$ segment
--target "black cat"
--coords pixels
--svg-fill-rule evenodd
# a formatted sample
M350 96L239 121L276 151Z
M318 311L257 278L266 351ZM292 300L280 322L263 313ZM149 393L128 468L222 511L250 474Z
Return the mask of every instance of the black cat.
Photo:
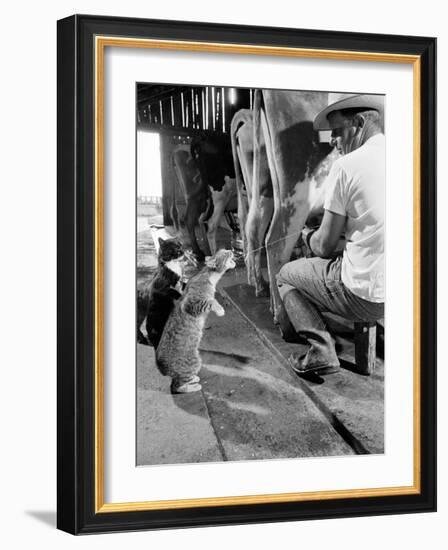
M167 320L173 308L175 301L182 295L182 282L183 266L185 259L185 252L181 242L175 238L163 240L159 238L158 268L151 281L143 283L137 290L137 342L144 344L150 343L155 349L157 347ZM141 331L141 326L146 317L147 339Z

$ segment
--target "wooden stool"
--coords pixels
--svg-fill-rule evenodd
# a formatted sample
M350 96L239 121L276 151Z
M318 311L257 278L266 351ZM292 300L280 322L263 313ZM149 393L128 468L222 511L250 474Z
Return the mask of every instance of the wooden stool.
M355 362L357 370L360 374L369 375L374 371L376 358L376 323L366 322L354 322L354 329L355 355Z

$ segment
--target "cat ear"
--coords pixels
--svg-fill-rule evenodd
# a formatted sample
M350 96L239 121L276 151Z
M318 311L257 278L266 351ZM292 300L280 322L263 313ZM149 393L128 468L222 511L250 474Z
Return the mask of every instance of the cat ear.
M205 264L208 268L215 269L216 267L216 256L206 256L205 259Z
M164 239L163 240L160 236L158 239L158 241L160 246L163 246L161 245L165 242Z

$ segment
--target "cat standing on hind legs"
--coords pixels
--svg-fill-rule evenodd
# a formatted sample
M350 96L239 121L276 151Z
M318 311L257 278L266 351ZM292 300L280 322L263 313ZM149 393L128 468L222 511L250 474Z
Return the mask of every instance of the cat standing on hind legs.
M205 321L210 311L214 311L219 316L223 316L225 311L215 298L216 285L226 271L235 267L233 253L229 250L220 250L214 256L205 258L205 267L188 282L181 298L176 301L174 308L166 324L156 352L156 359L159 370L164 375L171 376L172 380L171 389L172 393L189 393L201 390L200 380L198 374L202 365L199 350L199 346L203 333Z

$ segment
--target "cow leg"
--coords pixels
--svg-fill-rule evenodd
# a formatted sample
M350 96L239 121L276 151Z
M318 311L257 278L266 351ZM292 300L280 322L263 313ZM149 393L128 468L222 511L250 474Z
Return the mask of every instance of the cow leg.
M275 255L278 250L279 239L282 237L280 223L280 192L278 176L272 153L272 146L268 128L262 105L262 93L260 89L258 100L254 106L256 114L254 114L254 142L258 143L257 150L260 150L261 133L263 132L266 146L266 150L273 188L273 211L271 223L269 230L266 236L266 253L271 301L271 310L275 323L279 319L282 308L281 300L278 291L275 277L277 272L276 267L278 260ZM254 156L254 165L255 163L255 154Z
M237 114L231 122L231 141L237 193L238 205L238 217L240 228L241 237L243 242L243 250L244 256L247 252L247 240L245 230L248 212L248 199L250 203L250 179L247 178L245 172L246 163L239 139L240 121Z
M265 280L262 274L261 268L262 252L265 247L261 245L265 242L266 233L271 221L274 207L272 198L261 197L260 202L259 218L257 234L257 238L259 245L255 253L254 260L256 292L256 296L269 296L269 285Z
M282 302L276 284L276 275L284 264L290 261L292 251L300 233L296 231L285 235L283 224L283 217L285 210L280 207L273 216L272 222L266 240L266 249L268 269L269 281L271 292L271 310L273 314L275 323L279 321L279 317L282 312L283 308Z
M264 111L260 112L260 123L266 143L266 149L273 188L274 210L270 227L266 239L266 249L269 279L271 294L271 310L275 321L277 324L284 315L284 308L276 284L276 275L284 264L290 261L293 248L299 237L309 211L308 196L309 181L305 181L291 190L279 176L269 131Z
M204 254L200 248L197 241L195 232L195 228L198 222L201 213L197 201L193 200L188 200L185 213L185 224L190 240L191 247L193 252L199 261L204 261Z
M221 191L211 190L213 205L213 211L212 215L207 222L207 238L211 253L213 256L217 250L216 235L220 220L223 214L229 198L228 188L227 190L225 185Z
M299 227L302 228L305 220L299 220L296 225L290 220L289 226L286 231L284 221L288 211L281 197L279 197L277 208L274 207L274 212L271 224L266 239L266 250L268 269L269 281L271 292L271 310L273 314L275 322L278 322L283 311L283 305L276 284L276 276L284 264L290 261L293 248L300 234Z
M211 250L209 238L208 233L208 229L209 225L208 222L204 222L200 220L199 221L199 226L203 242L203 245L205 249L205 253L208 257L209 256L213 253Z
M273 200L261 196L261 166L262 162L261 153L261 111L262 97L261 90L256 90L254 101L253 124L253 154L252 177L252 187L250 195L250 204L246 231L248 243L248 251L246 257L246 264L248 272L248 278L249 284L255 285L256 296L269 296L269 288L262 275L261 268L261 254L266 231L271 218L273 207Z
M277 290L276 276L284 264L290 261L293 249L299 238L311 208L310 199L310 191L315 187L316 183L314 176L308 177L294 186L288 185L278 175L275 165L275 158L272 152L272 148L269 148L269 161L274 189L274 212L266 241L266 247L269 277L271 292L271 308L274 315L274 319L277 323L283 312L283 305Z
M246 185L246 195L244 192L244 181L249 182L248 177L243 180L242 171L242 167L241 160L245 161L241 157L242 153L238 144L236 150L237 159L234 160L235 164L236 179L238 198L238 218L240 226L240 231L243 242L243 252L245 256L247 254L248 246L247 237L245 229L247 223L249 206L248 205L248 200L250 204L250 186L248 182Z
M273 199L265 197L258 197L258 194L254 194L254 199L251 205L246 226L247 244L247 249L246 264L248 272L248 284L255 285L256 297L269 296L269 286L262 275L261 264L262 251L264 247L264 241L267 229L271 220L273 209Z

